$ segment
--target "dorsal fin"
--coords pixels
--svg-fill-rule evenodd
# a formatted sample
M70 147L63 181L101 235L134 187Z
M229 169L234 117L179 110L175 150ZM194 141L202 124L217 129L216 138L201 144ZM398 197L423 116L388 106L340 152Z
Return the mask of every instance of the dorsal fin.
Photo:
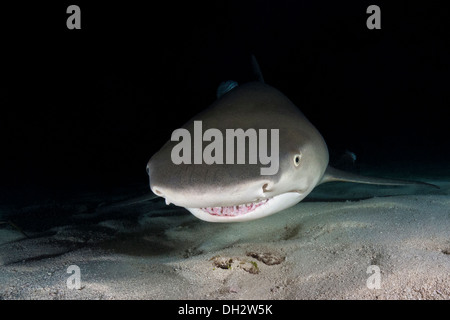
M252 54L251 57L251 62L253 71L257 78L257 80L263 83L265 83L261 70L257 61L256 57Z
M417 181L405 180L391 179L372 177L368 177L342 171L329 166L328 166L322 179L319 184L334 181L338 181L360 183L366 184L385 185L397 186L418 185L423 185L433 187L439 189L439 187L433 184Z

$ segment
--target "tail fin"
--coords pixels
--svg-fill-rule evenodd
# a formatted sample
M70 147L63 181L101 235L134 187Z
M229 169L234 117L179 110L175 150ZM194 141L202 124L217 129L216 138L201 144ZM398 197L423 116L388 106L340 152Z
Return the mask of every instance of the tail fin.
M320 183L324 183L334 181L338 181L360 183L367 184L384 185L399 186L416 185L420 185L427 186L435 188L440 189L439 187L433 184L417 181L406 180L394 179L389 179L373 177L368 177L346 172L336 169L332 167L328 166L322 179Z
M222 82L222 83L218 86L216 94L218 100L219 99L226 93L238 86L238 84L237 82L232 80Z

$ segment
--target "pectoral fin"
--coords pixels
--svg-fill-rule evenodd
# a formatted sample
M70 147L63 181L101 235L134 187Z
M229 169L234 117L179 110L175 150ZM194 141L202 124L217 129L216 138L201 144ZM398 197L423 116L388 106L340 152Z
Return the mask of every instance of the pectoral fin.
M360 183L366 184L385 185L398 186L419 185L423 185L433 187L439 189L439 187L433 184L423 182L419 181L403 180L397 179L391 179L372 177L363 176L339 170L332 167L328 166L322 179L319 184L334 181L338 181Z
M141 196L135 197L134 197L130 199L107 204L101 204L95 209L97 210L101 208L103 209L106 208L110 209L113 208L117 208L127 206L129 206L142 203L156 199L160 198L152 192L149 192Z

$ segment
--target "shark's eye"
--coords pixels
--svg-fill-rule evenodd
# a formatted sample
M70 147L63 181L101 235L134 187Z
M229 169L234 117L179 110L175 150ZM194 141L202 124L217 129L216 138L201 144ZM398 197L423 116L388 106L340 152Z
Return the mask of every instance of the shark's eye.
M293 159L294 163L294 164L297 168L300 164L301 158L301 154L296 154Z

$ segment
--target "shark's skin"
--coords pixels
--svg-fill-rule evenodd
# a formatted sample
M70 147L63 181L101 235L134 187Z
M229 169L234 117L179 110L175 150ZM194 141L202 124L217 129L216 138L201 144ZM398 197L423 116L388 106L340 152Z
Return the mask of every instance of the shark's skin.
M279 169L276 175L260 175L261 164L183 164L175 165L171 160L171 151L178 141L169 141L148 161L147 170L150 180L150 188L156 195L166 199L166 203L184 207L200 219L211 222L237 222L258 219L275 213L295 205L303 199L320 183L331 181L350 181L364 183L397 185L416 184L415 182L370 178L348 174L349 180L344 172L328 167L329 157L326 143L318 131L286 96L276 89L261 82L251 82L235 88L225 94L208 108L187 122L183 127L193 135L194 121L201 120L204 131L210 128L217 128L225 135L225 129L275 129L279 129Z
M184 126L193 136L193 120L202 120L204 131L210 128L217 128L225 135L225 129L279 129L279 169L277 174L264 176L260 175L261 164L185 164L175 165L171 160L171 150L178 143L169 141L149 160L148 167L151 189L155 194L164 197L166 201L186 208L200 219L215 222L223 222L252 220L281 210L300 202L320 182L328 163L328 151L325 142L320 134L293 103L279 91L266 84L258 82L251 82L233 89L218 100L206 110L195 117ZM245 214L233 216L212 215L198 208L233 206L263 201L270 198L268 202ZM297 166L294 162L295 155L301 155L301 163Z

